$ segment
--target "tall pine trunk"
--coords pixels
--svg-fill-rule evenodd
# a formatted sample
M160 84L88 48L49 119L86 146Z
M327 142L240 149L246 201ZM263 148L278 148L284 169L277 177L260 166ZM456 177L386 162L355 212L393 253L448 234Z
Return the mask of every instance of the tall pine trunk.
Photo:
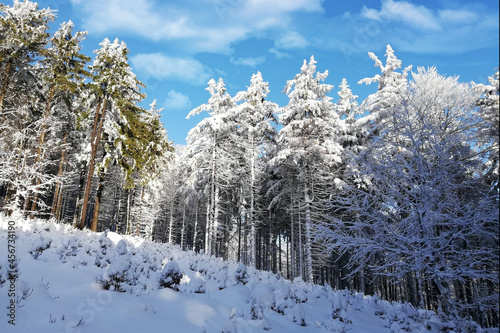
M305 242L306 240L305 248L306 282L313 283L313 268L312 255L311 234L311 223L312 225L310 205L311 202L309 194L309 190L307 185L304 190L305 212Z
M12 67L12 59L9 59L9 60L4 71L2 81L2 86L0 92L0 112L3 113L3 107L4 101L8 88L10 81L10 75ZM2 124L5 120L5 113L2 118Z
M100 142L100 138L102 130L105 115L106 111L106 97L101 105L101 100L98 101L91 138L91 157L89 163L88 172L85 189L80 219L78 226L79 229L84 229L86 220L86 217L91 190L92 180L95 168L98 147Z
M54 217L58 220L59 211L60 211L62 188L62 184L61 179L64 167L65 161L66 146L69 130L65 134L63 141L61 157L59 164L57 179L58 179L56 184L53 201L52 207L51 214Z
M43 160L43 149L47 128L47 122L50 115L50 111L53 98L54 97L55 89L54 85L52 85L49 92L49 98L48 98L41 130L40 136L38 142L37 152L34 164L35 166ZM39 196L39 186L41 182L40 177L37 177L35 181L36 185L35 193L32 201L31 210L31 214L30 216L32 220L35 215L37 208L37 204Z
M251 138L251 167L250 178L251 176L250 183L250 209L249 214L250 234L250 266L255 267L256 263L256 230L254 216L254 208L255 196L254 192L255 182L255 156L254 141L254 137L252 133Z
M102 196L104 184L104 172L102 172L99 177L99 178L96 195L94 207L92 220L91 222L91 226L90 230L95 232L97 231L99 212Z

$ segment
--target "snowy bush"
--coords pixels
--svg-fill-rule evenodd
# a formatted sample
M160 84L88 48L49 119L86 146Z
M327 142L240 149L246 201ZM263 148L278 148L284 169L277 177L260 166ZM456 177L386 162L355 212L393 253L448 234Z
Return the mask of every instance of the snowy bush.
M263 305L264 308L268 308L274 310L276 309L276 301L275 296L274 289L271 285L265 284L259 284L254 288L253 293L254 297L259 303Z
M40 236L34 240L31 246L31 249L27 252L32 255L34 259L37 259L43 252L44 251L49 248L52 242L52 239L47 237L47 238L42 237L44 236Z
M250 311L251 319L254 320L258 320L263 319L264 315L264 306L260 301L260 300L254 297L252 297L251 300L251 307Z
M238 263L235 273L235 277L238 282L244 285L248 282L248 277L247 268L242 262Z
M8 263L0 263L0 287L2 287L4 283L5 283L7 279Z
M287 309L293 309L293 307L295 303L290 286L289 285L289 281L285 281L280 284L279 283L279 288L276 292L276 311L281 314L285 315L287 311Z
M201 275L199 272L196 272L193 278L190 280L186 289L187 292L196 293L205 293L206 289L206 284L205 280Z
M106 267L111 261L111 251L113 247L113 243L112 242L107 236L108 231L106 231L100 235L98 242L99 242L99 247L96 252L96 258L95 263L97 267Z
M176 261L171 261L166 264L163 269L161 275L159 283L161 288L169 288L173 289L177 291L179 290L178 288L183 275L183 274L180 270L179 266Z
M124 255L128 253L127 244L125 241L125 240L122 239L117 243L116 250L117 255Z
M333 299L332 306L332 318L335 322L337 320L342 323L350 324L353 322L348 318L347 311L347 305L344 298L343 298L338 297Z
M227 271L228 270L222 269L214 275L214 280L215 284L218 288L220 290L224 289L226 286L226 282L228 278Z
M293 297L297 303L304 303L308 301L310 292L309 287L300 277L298 277L293 280Z
M107 268L105 273L102 278L97 280L97 283L101 284L105 290L110 290L114 291L123 292L128 291L129 287L129 271L131 264L130 257L124 256L120 256L112 261L111 263Z
M63 263L67 262L67 257L70 256L76 256L78 252L78 250L81 246L81 244L79 240L76 236L73 236L63 241L62 246L59 247L57 252L59 256L59 258Z
M293 312L293 322L295 322L301 326L306 326L305 316L305 312L303 307L302 304L298 303L294 305Z

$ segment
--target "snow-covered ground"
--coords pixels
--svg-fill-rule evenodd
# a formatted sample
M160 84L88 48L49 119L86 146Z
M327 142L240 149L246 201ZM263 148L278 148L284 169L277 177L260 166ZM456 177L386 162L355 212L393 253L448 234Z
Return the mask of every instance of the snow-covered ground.
M302 332L349 332L354 333L379 332L483 332L478 326L468 321L446 321L433 312L415 309L410 304L390 303L374 297L344 290L333 290L328 286L307 284L299 279L289 281L275 274L259 271L209 256L181 250L177 246L147 242L135 237L122 236L112 232L102 233L76 230L68 225L23 220L19 218L7 218L0 216L0 309L0 332L45 333L68 332L144 332L219 333L223 332L240 333L269 331L279 333ZM13 268L19 272L19 278L12 285L9 274Z

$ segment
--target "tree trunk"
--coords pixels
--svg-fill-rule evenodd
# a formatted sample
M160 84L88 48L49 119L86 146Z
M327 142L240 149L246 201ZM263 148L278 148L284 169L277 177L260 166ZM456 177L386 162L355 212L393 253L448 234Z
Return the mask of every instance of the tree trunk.
M103 189L104 183L104 172L102 172L99 178L95 201L93 213L93 217L91 223L91 231L92 231L96 232L97 230L99 213L99 209L100 207Z
M185 224L186 214L186 204L183 200L183 214L182 221L181 238L181 243L180 241L181 250L184 250L184 238L185 230L186 222Z
M251 179L250 188L250 209L248 219L249 217L250 233L250 266L255 267L256 250L255 237L256 230L255 226L254 215L254 203L255 199L254 195L255 177L255 163L254 142L254 138L252 134L251 139L251 169L250 175Z
M311 218L310 203L309 190L306 185L304 192L305 208L305 242L306 240L305 249L305 254L306 276L306 282L313 283L313 264L312 260L311 229L311 225L312 223Z
M198 218L198 211L199 207L198 206L198 202L196 203L195 218L193 234L193 239L192 250L195 251L196 251L197 232Z
M173 224L174 214L174 210L175 194L174 194L171 199L172 199L171 204L170 215L168 233L168 243L171 244L172 244L173 232Z
M3 113L3 109L4 99L8 89L10 73L12 68L12 59L9 59L9 60L6 66L2 80L2 85L0 93L0 113ZM5 113L2 118L2 124L5 120Z
M137 217L136 230L136 235L139 236L140 234L140 225L142 217L142 208L144 193L144 186L141 186L141 191L139 205L139 216Z
M61 196L60 194L62 185L61 178L65 161L66 145L69 131L68 130L65 134L63 141L62 151L59 166L57 178L58 179L56 185L51 213L51 214L54 218L58 213L60 209ZM58 220L57 218L56 216L56 220Z
M51 106L55 91L54 85L52 85L49 92L49 96L44 114L44 117L41 130L40 136L38 142L37 152L34 164L35 167L43 158L43 154L42 154L44 142L45 142L45 138L47 127L47 123L50 113ZM37 203L39 196L39 186L41 182L40 178L38 176L35 181L36 187L34 197L32 201L31 212L31 219L33 219L37 208Z
M93 175L95 168L98 146L100 142L100 138L102 127L104 120L106 109L106 97L102 104L102 116L101 113L101 101L98 102L91 139L91 156L89 164L88 172L84 194L84 200L83 202L80 220L78 227L79 229L83 229L85 227L86 217L90 195Z

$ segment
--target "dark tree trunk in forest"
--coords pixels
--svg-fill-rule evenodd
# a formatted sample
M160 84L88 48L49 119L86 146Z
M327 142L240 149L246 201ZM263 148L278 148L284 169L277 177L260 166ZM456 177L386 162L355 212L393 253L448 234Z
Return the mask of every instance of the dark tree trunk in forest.
M86 217L90 195L92 182L92 178L94 173L96 161L97 152L100 141L102 130L106 109L106 99L105 97L101 107L101 102L99 99L98 103L96 113L94 120L93 130L91 138L91 156L89 164L87 177L86 184L84 192L84 199L83 201L80 219L78 226L79 229L84 229L85 225Z

